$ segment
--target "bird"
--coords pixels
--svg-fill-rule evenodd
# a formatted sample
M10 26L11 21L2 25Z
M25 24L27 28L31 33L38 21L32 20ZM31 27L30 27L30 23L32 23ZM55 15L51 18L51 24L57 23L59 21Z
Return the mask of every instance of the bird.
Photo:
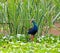
M31 39L33 42L35 34L38 32L38 26L33 18L30 22L34 25L32 26L34 27L30 28L29 27L28 34L31 34L30 40Z

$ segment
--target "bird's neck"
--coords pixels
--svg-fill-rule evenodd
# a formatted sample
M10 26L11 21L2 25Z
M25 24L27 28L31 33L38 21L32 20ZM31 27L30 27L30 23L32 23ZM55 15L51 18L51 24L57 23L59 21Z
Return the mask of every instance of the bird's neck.
M37 26L37 25L35 21L32 21L33 25L36 26Z

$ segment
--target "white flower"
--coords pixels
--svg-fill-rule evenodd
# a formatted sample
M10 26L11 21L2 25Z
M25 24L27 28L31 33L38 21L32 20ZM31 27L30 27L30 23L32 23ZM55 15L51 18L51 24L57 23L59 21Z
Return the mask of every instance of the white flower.
M17 34L17 38L18 38L23 35L20 34Z
M24 42L20 43L21 45L25 45L27 43L22 43Z
M49 52L44 52L47 53Z
M43 39L45 36L42 36Z
M58 52L60 52L60 49L58 49Z
M12 37L14 36L10 36L10 39L14 38Z
M0 53L3 53L1 50Z
M14 42L9 42L10 44L14 44Z
M5 39L7 37L5 36L2 38Z
M55 38L51 37L52 40L55 40L53 39Z
M21 37L19 36L25 37L25 34L17 34L17 38Z

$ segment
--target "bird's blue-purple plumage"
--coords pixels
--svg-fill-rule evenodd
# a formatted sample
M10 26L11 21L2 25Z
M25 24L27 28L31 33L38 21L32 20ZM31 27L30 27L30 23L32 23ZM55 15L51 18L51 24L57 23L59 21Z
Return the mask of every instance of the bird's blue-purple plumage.
M38 30L38 27L35 21L32 21L32 22L34 26L30 29L29 28L28 34L30 34L35 35Z

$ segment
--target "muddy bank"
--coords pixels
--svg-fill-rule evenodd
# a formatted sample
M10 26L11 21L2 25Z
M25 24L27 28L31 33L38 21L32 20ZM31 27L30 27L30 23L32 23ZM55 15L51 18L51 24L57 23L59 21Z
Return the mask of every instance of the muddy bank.
M60 23L56 22L55 24L54 22L55 27L50 29L49 28L49 33L52 34L56 35L60 35Z

